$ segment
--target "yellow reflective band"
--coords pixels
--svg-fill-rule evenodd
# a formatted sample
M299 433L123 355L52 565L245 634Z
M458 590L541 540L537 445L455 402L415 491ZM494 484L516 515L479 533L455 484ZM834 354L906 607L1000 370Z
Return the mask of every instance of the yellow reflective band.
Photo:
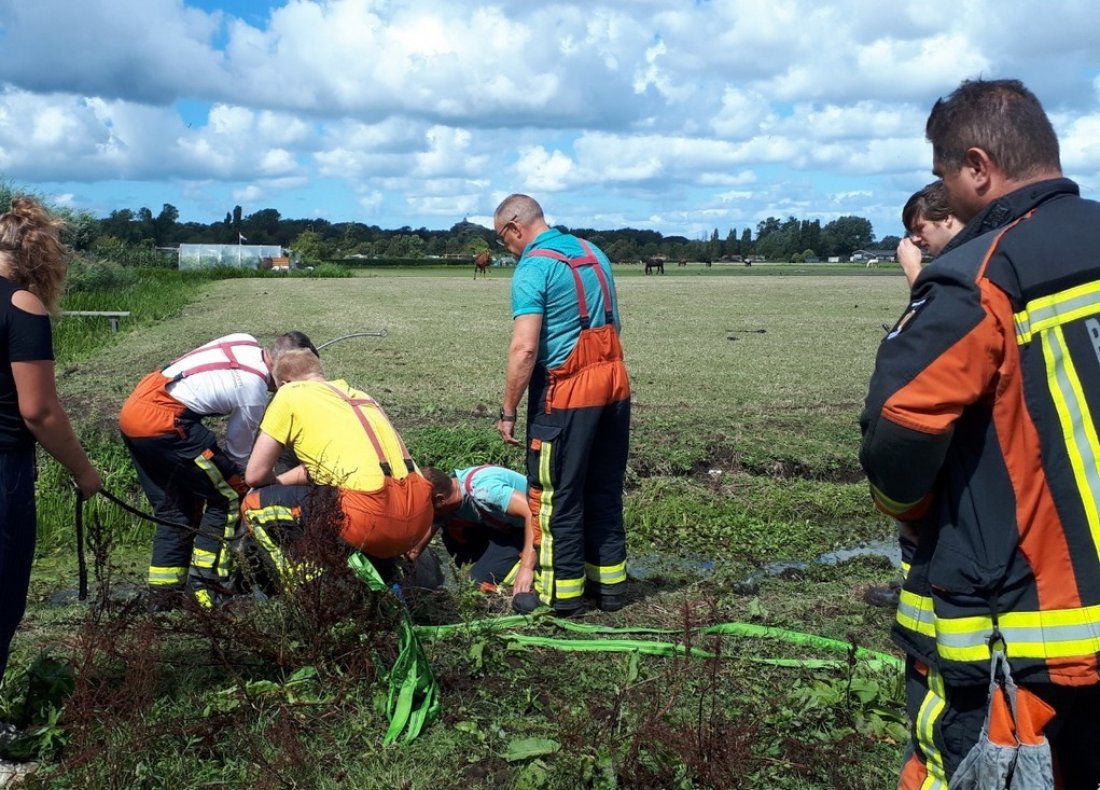
M277 573L281 580L285 579L289 569L288 564L281 550L271 538L263 527L255 524L252 527L252 534L264 551L268 554L274 565Z
M1096 505L1100 498L1100 445L1085 395L1060 327L1056 327L1044 335L1042 346L1047 368L1048 385L1058 416L1078 491L1089 526L1095 550L1100 558L1100 514Z
M149 566L147 584L154 586L179 585L183 583L186 578L188 570L186 567Z
M192 563L196 568L212 569L214 565L217 555L214 553L194 547L192 555Z
M1006 654L1009 658L1032 659L1053 659L1083 657L1100 653L1100 605L1059 610L1012 612L1001 615L997 624L1006 644ZM936 617L932 610L932 599L902 590L896 619L901 626L935 640L937 653L945 659L962 662L987 661L991 659L988 641L993 632L993 622L990 616L947 618Z
M922 501L923 497L915 501L906 503L896 501L888 497L878 488L874 485L870 484L872 495L875 500L887 514L896 518L917 506Z
M1032 341L1034 335L1089 316L1100 314L1100 282L1094 281L1028 302L1024 310L1014 315L1018 345L1024 345Z
M213 599L211 593L204 589L199 589L194 591L194 594L201 607L209 609L213 607Z
M234 532L239 510L239 498L235 489L230 485L216 465L211 461L200 455L193 460L210 480L212 484L226 500L227 504L226 520L223 526L223 537L227 540L231 540ZM217 575L224 577L229 575L230 552L223 547L215 559L218 566L216 571ZM209 565L201 566L213 568L215 563Z
M522 564L517 561L512 567L501 582L501 584L509 585L513 584Z
M578 598L583 594L584 586L584 578L577 579L565 579L557 581L554 590L556 599L567 599Z
M550 521L553 510L554 485L551 475L551 458L553 447L553 442L543 441L539 453L539 483L541 490L539 512L539 526L541 534L541 542L539 552L539 565L540 575L538 586L541 601L548 604L551 602L550 597L555 587L553 534L550 529Z
M935 725L946 707L945 694L942 678L934 669L928 668L928 691L919 709L915 729L916 739L924 756L927 776L921 786L921 790L938 790L946 787L946 774L943 763L943 755L937 747L934 738Z
M246 511L245 517L250 525L263 525L275 523L296 523L297 519L294 515L292 508L282 505L271 505L261 508Z
M911 564L907 562L902 561L900 564L900 570L903 580L907 578L911 568Z
M896 614L896 620L901 626L933 639L936 635L937 621L934 613L933 602L930 597L921 596L909 591L902 589L899 594L899 602Z
M626 562L624 561L612 566L598 566L585 563L586 575L589 580L605 584L612 584L623 583L627 580L626 567Z

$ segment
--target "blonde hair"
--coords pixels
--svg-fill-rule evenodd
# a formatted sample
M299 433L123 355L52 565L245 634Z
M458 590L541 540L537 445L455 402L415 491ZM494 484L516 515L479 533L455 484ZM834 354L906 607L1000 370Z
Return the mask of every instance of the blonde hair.
M277 386L288 382L302 380L317 376L323 378L324 374L320 359L310 349L288 349L279 354L275 361L272 373Z
M57 313L67 267L67 250L60 240L60 232L66 226L63 220L53 217L36 199L24 196L12 198L10 210L0 216L0 257L7 263L11 279L17 284L37 296L51 313Z

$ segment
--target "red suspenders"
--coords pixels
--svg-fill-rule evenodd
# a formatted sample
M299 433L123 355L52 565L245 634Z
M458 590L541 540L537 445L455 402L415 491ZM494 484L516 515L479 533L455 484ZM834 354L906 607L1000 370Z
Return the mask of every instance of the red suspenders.
M583 239L578 239L585 254L575 259L553 250L539 248L527 252L527 257L545 257L557 260L569 266L572 273L578 298L580 317L582 329L589 329L591 322L586 297L580 274L579 268L593 266L598 279L605 308L605 323L613 324L613 308L609 285L598 260L588 243Z
M259 370L240 363L233 352L233 347L260 347L259 343L252 341L237 341L205 346L183 355L171 363L168 368L194 355L216 349L221 350L226 356L227 360L201 364L181 371L172 378L169 383L174 383L201 372L217 370L243 370L254 374L267 381L269 372Z
M508 523L490 515L484 514L478 506L472 495L472 484L474 476L479 472L492 466L488 464L484 464L472 469L467 475L463 485L464 493L470 498L471 504L478 515L484 523L491 527L502 530L506 530L511 527Z
M353 398L329 382L324 382L326 386L338 395L352 408L369 439L373 447L384 476L392 477L392 470L388 461L381 443L362 410L360 406L369 405L376 407L383 418L389 424L388 418L378 403L371 398ZM402 439L396 434L401 448L407 471L412 472L414 467L411 457Z

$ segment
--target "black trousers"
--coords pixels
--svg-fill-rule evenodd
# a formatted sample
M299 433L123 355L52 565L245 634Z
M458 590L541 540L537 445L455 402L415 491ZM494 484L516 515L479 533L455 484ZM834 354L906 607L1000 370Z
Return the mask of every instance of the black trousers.
M122 437L130 453L141 485L158 519L178 526L156 525L148 581L151 587L166 589L190 587L202 605L211 605L230 593L232 554L228 547L236 535L239 519L239 490L243 485L240 470L218 445L214 434L198 421L184 426L185 434L142 438Z

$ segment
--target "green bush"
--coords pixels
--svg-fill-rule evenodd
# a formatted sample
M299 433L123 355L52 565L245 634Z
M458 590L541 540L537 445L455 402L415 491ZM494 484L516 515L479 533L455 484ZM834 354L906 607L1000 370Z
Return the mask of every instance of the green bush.
M137 280L137 274L135 270L107 260L91 260L83 258L76 258L70 263L66 279L66 293L73 293L101 291L105 292L120 291L130 288Z

